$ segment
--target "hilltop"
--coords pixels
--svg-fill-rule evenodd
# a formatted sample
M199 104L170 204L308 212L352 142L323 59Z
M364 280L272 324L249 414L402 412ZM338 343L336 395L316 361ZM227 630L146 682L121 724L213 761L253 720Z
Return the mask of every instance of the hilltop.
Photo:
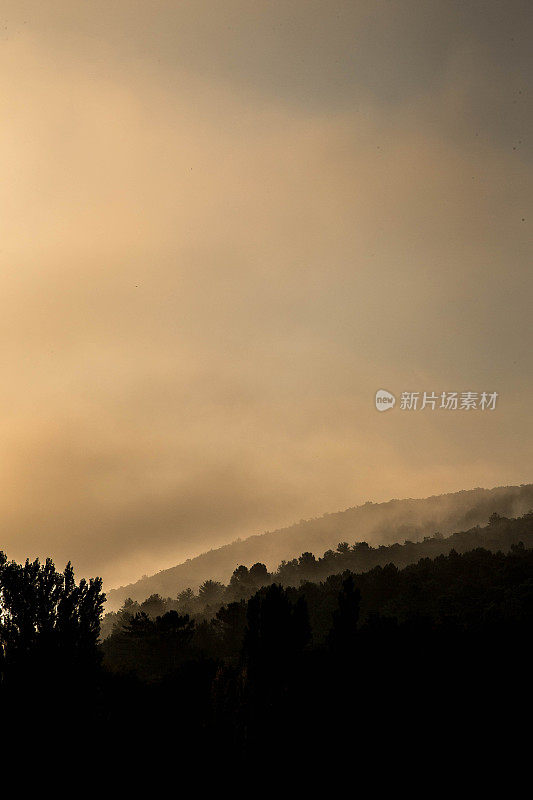
M305 551L318 555L344 541L351 543L365 541L374 546L406 541L415 542L439 532L445 535L458 530L467 530L477 525L485 525L493 512L508 517L522 516L533 507L533 483L519 486L505 486L488 489L477 488L420 499L395 499L382 503L367 502L363 505L297 523L289 527L252 536L209 551L175 566L108 592L107 610L118 609L128 597L140 602L155 592L168 598L189 587L195 590L208 579L227 583L235 568L241 564L249 566L257 562L264 563L268 570L274 570L282 561L291 559Z

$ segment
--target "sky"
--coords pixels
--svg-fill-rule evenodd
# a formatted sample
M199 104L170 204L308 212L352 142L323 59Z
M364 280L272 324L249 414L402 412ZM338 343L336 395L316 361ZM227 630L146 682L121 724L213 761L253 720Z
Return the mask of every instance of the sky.
M533 8L527 0L248 0L91 0L4 0L0 6L0 547L13 559L52 556L60 568L70 559L80 575L101 575L109 589L232 540L365 502L532 481L532 197L531 96ZM400 409L401 392L499 392L495 410ZM378 414L373 397L381 387L397 396L396 408Z

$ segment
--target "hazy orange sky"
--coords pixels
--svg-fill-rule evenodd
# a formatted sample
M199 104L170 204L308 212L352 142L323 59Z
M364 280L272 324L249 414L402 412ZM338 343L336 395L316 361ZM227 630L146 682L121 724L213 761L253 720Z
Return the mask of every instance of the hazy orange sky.
M0 8L0 342L1 548L13 559L52 555L60 567L69 557L82 574L101 574L108 588L165 567L231 539L360 503L531 480L532 169L530 80L533 66L531 2L450 0L257 0L30 2L4 0ZM379 387L393 391L498 391L500 396L494 412L375 411L374 394Z

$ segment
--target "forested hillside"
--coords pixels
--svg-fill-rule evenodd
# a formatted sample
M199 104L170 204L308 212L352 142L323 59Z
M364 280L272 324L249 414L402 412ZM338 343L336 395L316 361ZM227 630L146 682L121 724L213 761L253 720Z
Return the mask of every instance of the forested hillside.
M264 565L236 570L227 588L207 580L203 592L223 592L212 604L198 594L196 611L139 609L132 603L116 618L113 632L98 645L99 622L104 600L100 580L75 582L70 565L60 574L51 561L16 564L0 553L0 702L6 731L42 712L34 697L46 695L54 712L46 718L46 734L58 741L87 742L84 752L94 752L104 740L114 753L118 745L142 757L147 754L195 757L209 765L256 761L273 751L278 762L282 755L339 759L356 753L360 758L379 754L376 743L389 736L396 752L400 742L427 756L453 738L454 747L467 752L490 747L500 732L516 728L518 715L528 714L529 648L533 611L533 511L515 520L492 515L488 525L450 536L386 548L344 545L314 561L305 556L269 575ZM385 565L371 566L378 553L390 556ZM416 552L424 554L415 564L400 566ZM321 580L321 573L335 567L335 572ZM72 720L84 720L78 731ZM500 754L506 745L497 738Z
M328 577L348 570L355 573L363 573L378 567L402 568L421 560L449 554L452 550L462 554L480 547L493 552L507 552L515 545L521 543L527 548L533 548L533 517L531 512L520 518L510 519L494 513L485 527L477 527L444 537L439 533L422 541L372 547L365 542L354 543L339 542L335 550L327 550L322 557L317 558L309 551L288 562L283 562L270 574L264 564L256 563L249 568L243 564L237 567L227 585L208 579L195 592L190 588L181 591L174 597L165 598L155 593L141 603L128 598L118 612L109 612L103 617L102 638L109 636L114 627L121 626L137 613L143 613L152 619L169 611L176 611L193 616L199 620L210 619L222 604L248 598L260 588L276 582L284 586L298 586L302 583L321 581Z
M495 732L507 726L526 696L528 644L533 616L533 551L523 546L533 538L533 512L515 521L493 517L487 529L458 534L446 540L461 549L471 543L476 549L425 558L402 569L390 564L358 575L343 569L357 551L339 551L336 556L340 571L323 581L285 587L276 581L254 592L249 582L234 582L235 598L211 614L195 617L172 610L153 618L141 611L124 619L103 643L104 664L120 688L120 702L115 712L142 732L179 719L178 737L186 743L202 740L227 756L260 756L269 745L309 755L316 746L319 755L350 755L345 746L364 753L381 736L401 737L405 731L416 737L423 731L430 739L415 740L418 753L443 741L467 706L469 726L453 732L455 746L477 748L488 730ZM501 543L508 552L492 552L475 544ZM425 543L428 554L443 541ZM350 736L343 735L349 719Z
M460 530L466 530L476 525L485 525L491 514L496 513L508 517L515 517L523 514L533 507L533 483L519 486L508 486L491 489L475 489L421 499L392 500L385 503L371 503L300 522L287 528L249 537L208 552L132 584L108 591L107 610L117 610L128 597L140 602L153 594L176 597L177 593L188 588L196 590L208 579L227 583L237 564L251 565L257 562L263 563L269 571L275 570L283 560L289 561L305 551L318 556L343 541L351 543L365 541L374 546L386 545L407 540L415 542L439 532L444 535Z

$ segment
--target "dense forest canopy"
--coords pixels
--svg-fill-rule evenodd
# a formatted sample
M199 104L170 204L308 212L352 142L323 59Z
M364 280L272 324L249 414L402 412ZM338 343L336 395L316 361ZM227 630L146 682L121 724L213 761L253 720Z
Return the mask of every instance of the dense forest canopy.
M492 512L509 517L518 517L533 507L533 484L525 484L520 486L505 486L492 489L476 489L418 499L393 500L383 503L368 502L363 505L309 520L303 520L287 528L252 536L210 551L176 566L153 575L144 577L136 583L108 591L106 609L116 611L128 597L141 603L153 593L167 597L190 587L196 591L206 580L228 583L237 564L264 563L269 571L274 571L282 560L289 561L306 550L316 556L336 547L339 542L366 541L373 546L388 545L405 540L416 542L439 531L444 535L485 524Z
M247 599L261 587L277 582L284 586L298 586L304 582L316 582L348 570L355 573L363 573L378 567L387 568L391 566L402 568L421 560L449 554L452 549L460 554L479 547L495 552L501 550L506 552L521 541L528 548L533 547L533 531L529 514L516 520L502 517L495 512L491 516L488 525L456 533L446 537L437 532L419 542L408 541L387 546L372 547L366 542L339 542L335 550L327 550L322 557L316 558L311 552L304 552L297 558L282 562L275 571L269 573L264 564L256 563L249 568L243 565L237 566L227 585L210 579L205 581L196 593L190 588L178 592L176 596L164 598L155 593L140 603L128 598L118 612L109 612L104 617L101 634L104 638L134 615L140 612L153 619L167 611L173 610L193 616L200 620L212 618L222 604L238 600Z
M160 754L165 747L204 757L257 759L272 745L281 753L329 753L331 757L366 752L378 736L401 737L413 719L425 735L416 747L434 746L468 709L469 728L454 730L456 746L479 746L489 730L515 725L513 714L524 706L533 605L533 511L515 520L493 513L487 525L445 537L438 535L417 543L372 548L365 543L341 543L318 560L308 552L270 573L263 564L237 567L228 585L206 580L198 593L183 590L172 602L153 596L140 605L130 600L119 613L105 619L111 633L98 644L104 598L99 580L76 583L70 565L60 574L50 560L19 565L0 556L0 700L5 728L35 715L34 691L55 711L46 718L47 730L65 738L65 722L74 712L83 723L75 737L89 736L95 748L102 730L117 743L129 743L132 730L141 736L151 732L143 752L153 747ZM344 734L347 719L356 720L348 737ZM170 739L153 734L172 730Z

